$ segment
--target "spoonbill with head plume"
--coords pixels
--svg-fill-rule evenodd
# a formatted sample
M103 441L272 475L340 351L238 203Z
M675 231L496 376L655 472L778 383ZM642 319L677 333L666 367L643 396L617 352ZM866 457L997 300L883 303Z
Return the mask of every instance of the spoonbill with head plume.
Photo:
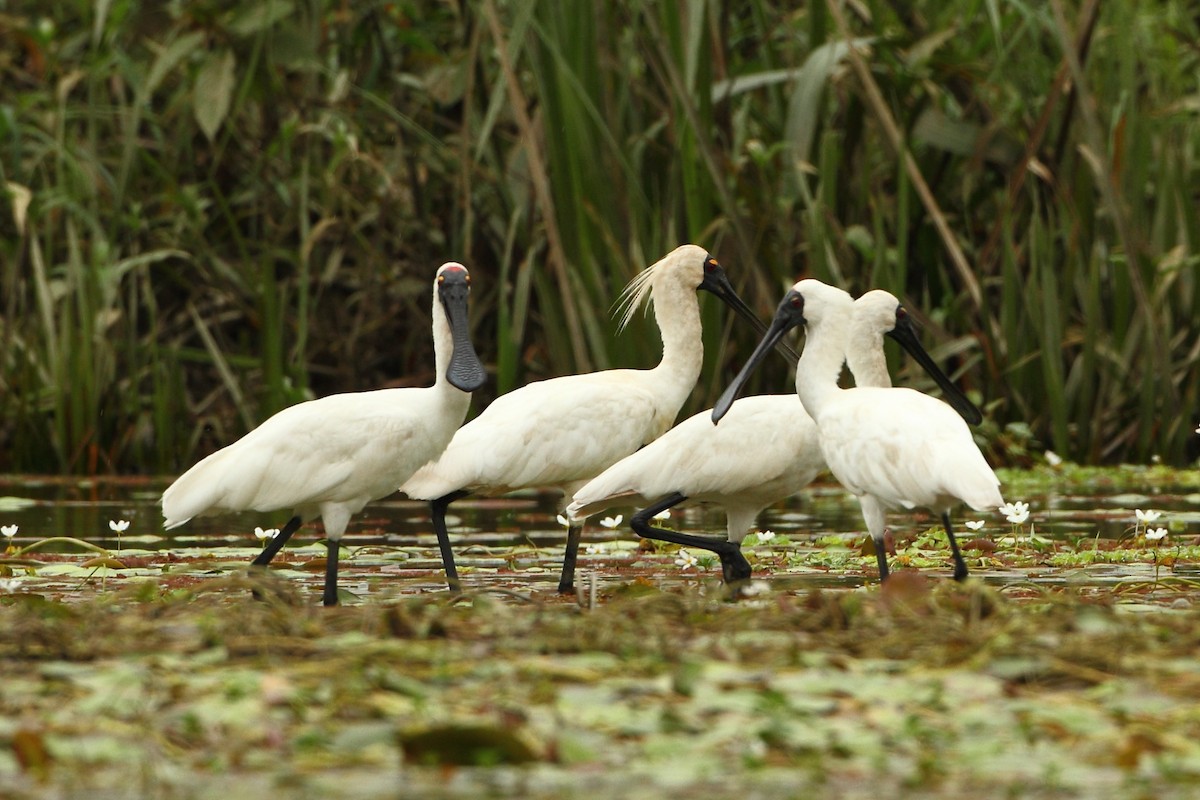
M819 448L834 477L859 498L868 529L875 543L881 580L889 575L883 543L885 509L926 507L940 515L949 540L958 581L969 575L951 526L950 510L962 501L978 511L1002 505L998 479L979 451L964 420L979 422L979 410L955 387L921 346L906 309L897 303L892 311L896 324L890 334L935 378L945 395L947 403L911 389L870 387L839 388L838 381L853 303L848 293L808 278L795 284L780 304L768 332L714 408L712 418L715 424L729 411L748 377L775 342L796 325L806 325L807 336L795 379L800 400L817 425Z
M486 375L469 339L468 322L469 271L462 265L451 261L437 269L433 294L433 332L436 374L433 387L392 389L333 395L284 408L234 443L206 457L183 474L164 493L161 500L166 529L177 527L197 516L223 512L291 510L292 517L252 564L265 567L303 522L321 516L328 543L323 601L326 606L337 604L338 545L350 517L369 502L390 494L418 468L441 453L466 415L472 391L480 387Z
M671 425L698 378L703 358L700 311L696 290L701 288L718 296L762 332L767 328L735 293L717 259L696 245L682 245L637 275L622 294L622 328L638 308L651 299L663 344L662 360L654 369L616 369L554 378L529 384L497 398L478 416L460 429L439 459L423 467L400 487L413 499L429 500L449 584L455 590L459 579L447 535L445 516L449 504L472 493L496 495L528 487L557 487L568 497L602 470L662 435ZM570 524L559 592L571 591L582 524Z

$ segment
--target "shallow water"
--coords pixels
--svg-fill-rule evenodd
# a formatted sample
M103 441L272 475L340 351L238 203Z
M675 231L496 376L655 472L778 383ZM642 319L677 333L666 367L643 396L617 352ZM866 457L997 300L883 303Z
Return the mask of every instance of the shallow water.
M109 571L113 581L167 571L166 564L201 560L209 572L230 572L251 559L260 545L253 535L254 527L282 527L287 515L248 513L199 518L173 531L163 531L157 503L166 479L63 479L7 476L0 479L0 525L19 525L16 548L54 537L78 538L140 563L138 569ZM1033 514L1019 533L1028 535L1030 525L1049 550L1084 549L1131 540L1136 509L1158 509L1170 531L1163 553L1200 538L1200 476L1183 471L1169 481L1138 468L1111 471L1079 481L1042 476L1035 481L1016 480L1009 498L1029 501ZM555 519L559 497L553 492L527 492L503 498L467 498L452 504L448 521L464 586L551 593L557 584L565 530ZM785 542L745 546L758 577L781 589L860 585L877 580L872 560L858 557L865 536L856 500L835 484L821 483L763 512L758 528L773 531ZM446 586L426 505L397 496L373 503L353 518L343 540L342 587L356 593L441 590ZM638 579L660 582L719 578L719 567L711 563L686 569L675 563L675 549L642 549L627 524L633 508L615 507L606 513L625 517L617 528L601 527L599 514L585 528L577 585L583 594L616 582ZM1038 569L1038 558L1013 569L1013 563L973 562L972 573L988 582L1111 586L1164 574L1156 553L1127 563L1082 565L1077 569ZM277 560L281 570L318 592L324 551L318 525L303 526ZM955 515L961 542L977 537L1005 540L1020 552L1020 539L998 513ZM681 530L724 537L724 514L712 507L675 508L669 525ZM901 548L936 521L925 513L893 513L888 519ZM76 543L61 540L40 547L28 557L61 561L67 555L89 558ZM949 574L949 561L932 552L933 562L913 564L934 577ZM1168 575L1195 576L1189 558L1174 558ZM977 535L961 526L964 519L985 519L985 527ZM122 519L131 523L118 540L108 521ZM37 568L27 572L31 584L53 570Z

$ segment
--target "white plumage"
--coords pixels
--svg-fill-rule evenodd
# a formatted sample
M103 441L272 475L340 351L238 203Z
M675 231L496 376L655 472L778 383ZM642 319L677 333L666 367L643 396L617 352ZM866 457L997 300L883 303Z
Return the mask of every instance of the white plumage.
M451 262L438 269L434 284L433 329L436 370L435 386L338 394L306 402L282 410L237 441L196 463L166 490L161 499L166 529L174 528L197 516L224 512L290 510L293 518L254 563L265 566L302 523L321 516L330 545L324 596L325 605L336 604L337 545L351 516L371 501L390 494L419 467L439 455L465 417L470 401L470 392L482 384L485 374L467 336L467 300L470 279L463 265Z
M400 487L410 498L430 500L434 525L440 537L445 535L445 511L450 502L471 493L494 495L529 487L557 488L569 495L608 466L654 440L669 428L699 377L703 355L698 288L714 293L762 330L762 324L735 294L717 261L698 246L684 244L636 276L623 295L625 324L640 305L651 300L663 343L663 358L654 369L618 369L555 378L530 384L499 397L476 418L461 428L436 462L426 465ZM572 525L559 590L571 590L580 526ZM452 589L458 579L452 555L444 549L443 559Z
M639 506L653 506L634 516L633 527L640 535L709 550L720 556L726 581L748 579L751 569L740 552L740 544L762 509L803 489L826 467L814 423L795 394L746 397L733 404L719 426L712 423L711 409L690 417L646 447L611 466L576 492L566 512L573 517L587 517L619 502ZM881 313L877 297L888 293L878 292L863 297L854 307L854 323L845 346L846 358L858 386L891 386L882 346L883 336L895 326L894 313ZM651 527L652 514L684 502L713 503L724 509L727 519L727 542ZM893 309L899 304L891 297Z
M794 325L806 324L807 336L796 379L798 396L816 423L821 452L835 478L860 499L870 535L874 538L882 578L888 573L883 547L885 509L925 507L941 515L951 546L957 580L968 575L950 524L949 511L962 501L978 511L1002 505L998 478L983 458L963 418L978 419L978 412L941 372L920 345L902 306L891 304L898 325L892 334L935 377L953 408L942 401L911 389L863 387L842 390L837 382L842 360L841 344L849 334L852 301L847 293L812 279L797 282L780 305L769 332L714 409L714 420L720 420L749 374L775 340Z

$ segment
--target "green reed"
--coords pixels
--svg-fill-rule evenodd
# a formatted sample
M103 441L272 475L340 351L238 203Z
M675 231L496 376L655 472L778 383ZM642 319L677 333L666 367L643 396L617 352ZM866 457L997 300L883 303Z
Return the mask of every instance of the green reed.
M1083 462L1192 458L1200 405L1200 219L1194 208L1200 138L1196 124L1197 23L1185 3L1034 5L997 2L899 7L873 0L835 15L824 5L617 2L580 7L535 0L478 0L456 5L211 0L158 8L78 1L55 4L10 3L0 33L30 44L0 57L1 183L10 187L0 221L0 470L173 472L287 404L325 393L431 380L428 277L443 260L463 260L476 276L473 309L477 345L496 372L476 404L531 380L589 368L653 365L660 344L649 320L617 333L610 309L632 274L684 240L702 244L723 259L738 290L765 317L794 279L809 274L859 292L878 285L897 293L924 318L926 341L988 408L992 455L1004 459L1005 425L1026 422L1041 445ZM705 300L705 371L687 412L711 403L756 336ZM788 391L791 378L781 361L754 378L756 391ZM931 197L925 198L884 131L893 122ZM942 215L971 272L956 271L933 215ZM872 100L840 30L846 25L883 103ZM898 382L929 386L893 353ZM1075 47L1078 77L1064 48Z

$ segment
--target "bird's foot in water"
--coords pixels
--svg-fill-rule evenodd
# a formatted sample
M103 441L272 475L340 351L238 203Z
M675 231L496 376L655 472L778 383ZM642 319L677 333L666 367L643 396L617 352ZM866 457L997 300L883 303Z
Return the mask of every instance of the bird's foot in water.
M752 570L750 565L739 549L719 552L724 582L731 587L748 582L752 575Z

